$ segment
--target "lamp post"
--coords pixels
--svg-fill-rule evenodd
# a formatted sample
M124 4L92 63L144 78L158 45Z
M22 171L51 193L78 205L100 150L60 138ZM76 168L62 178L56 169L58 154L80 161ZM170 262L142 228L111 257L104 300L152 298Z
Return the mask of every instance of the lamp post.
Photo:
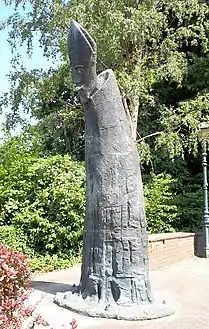
M208 199L208 192L207 171L207 151L206 147L207 143L207 139L209 136L209 125L206 120L205 118L202 118L200 125L200 127L199 138L202 143L202 157L203 177L203 228L203 238L204 252L204 256L205 258L209 258L209 220Z

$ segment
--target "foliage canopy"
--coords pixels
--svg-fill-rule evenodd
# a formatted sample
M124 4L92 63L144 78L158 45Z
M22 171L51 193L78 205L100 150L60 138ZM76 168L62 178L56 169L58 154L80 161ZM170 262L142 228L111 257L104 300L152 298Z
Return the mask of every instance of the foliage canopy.
M3 96L1 105L11 105L12 111L8 117L8 124L11 125L20 120L20 107L27 112L31 110L32 116L39 120L39 129L45 137L45 148L54 154L67 152L76 158L83 158L83 138L84 128L82 114L78 111L80 107L79 102L75 101L75 94L73 90L67 53L67 36L70 19L75 19L85 26L95 39L98 46L98 72L108 67L113 69L118 79L125 106L129 108L133 125L137 125L136 131L139 142L139 150L147 154L146 160L149 161L156 149L168 153L170 157L183 156L185 151L196 154L198 149L197 132L200 119L203 113L208 114L209 48L209 7L207 1L193 0L175 0L171 1L143 0L138 3L134 0L98 0L66 1L62 0L48 1L26 1L17 0L5 2L16 5L14 14L10 16L6 22L10 27L9 41L14 54L13 63L14 69L10 76L11 89L9 94ZM18 46L26 43L29 56L36 51L37 43L33 44L35 35L43 51L43 55L60 63L57 69L27 71L22 64L18 50ZM150 138L145 137L153 134L157 136ZM20 6L25 12L24 16L20 10Z

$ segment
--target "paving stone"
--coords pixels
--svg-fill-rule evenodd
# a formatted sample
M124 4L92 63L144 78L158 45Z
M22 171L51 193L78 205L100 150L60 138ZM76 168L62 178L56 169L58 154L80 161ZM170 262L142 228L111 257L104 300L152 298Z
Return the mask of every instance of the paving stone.
M37 310L54 328L61 329L64 324L66 329L69 329L68 325L72 318L76 319L78 323L78 329L90 328L93 329L139 329L185 329L192 329L196 328L209 329L209 260L194 257L192 259L169 266L163 269L150 272L151 282L154 295L158 298L165 299L168 305L175 308L175 314L169 317L157 320L143 321L126 321L118 320L96 319L79 315L59 307L53 303L54 294L59 291L66 291L69 284L76 283L79 281L80 273L80 265L71 269L36 275L33 280L32 285L35 289L34 293L31 296L31 302L34 303L43 296L44 297Z

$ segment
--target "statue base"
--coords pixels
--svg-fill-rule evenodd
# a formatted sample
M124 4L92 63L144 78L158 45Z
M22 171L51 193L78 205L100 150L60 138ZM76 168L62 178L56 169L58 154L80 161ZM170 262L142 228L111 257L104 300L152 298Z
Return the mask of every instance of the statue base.
M75 293L75 287L72 287L73 290L62 293L57 293L54 299L55 304L59 306L79 314L91 317L124 320L131 321L148 320L161 318L169 316L174 314L174 310L170 308L166 305L165 301L161 302L154 301L151 303L144 303L136 304L132 303L127 305L119 305L115 302L112 304L108 304L98 300L95 296L93 297L87 297L84 299L81 294Z

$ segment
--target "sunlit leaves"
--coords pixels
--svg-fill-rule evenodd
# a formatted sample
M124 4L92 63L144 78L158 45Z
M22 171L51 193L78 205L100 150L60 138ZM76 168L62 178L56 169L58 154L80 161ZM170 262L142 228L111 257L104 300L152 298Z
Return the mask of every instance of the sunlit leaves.
M70 122L70 117L74 119L73 115L67 115L75 109L69 101L75 96L71 81L69 64L67 52L67 37L70 20L75 19L83 25L96 40L98 48L98 72L107 68L112 68L117 77L122 96L126 102L133 119L139 109L137 132L137 136L144 137L159 131L164 131L164 136L160 135L153 138L143 140L150 145L146 148L151 150L150 155L160 147L167 148L171 156L183 155L186 149L193 153L197 151L197 139L198 123L203 112L208 113L207 101L199 102L200 98L208 93L209 67L208 53L209 49L209 3L197 0L151 1L145 0L141 2L120 0L116 1L110 0L86 0L80 1L74 0L68 1L56 0L54 1L16 1L16 11L6 22L11 28L9 41L17 56L17 45L26 42L28 46L28 54L36 51L36 47L33 43L33 36L38 35L40 45L43 51L43 55L49 58L61 58L61 64L56 70L45 72L34 71L29 73L18 65L18 58L13 62L16 73L10 76L11 86L11 93L2 99L2 103L6 106L11 105L13 111L8 118L10 122L14 123L20 121L19 108L23 108L26 112L30 111L35 118L39 120L42 127L48 123L53 129L46 134L55 133L56 129L60 132L59 137L64 134L63 126L60 131L60 118L65 124L68 137L70 131L74 130L73 125L76 121ZM71 138L63 138L62 145L76 142ZM83 126L81 125L79 134L83 137ZM73 149L72 145L64 148L69 151ZM22 4L25 9L20 13L19 9Z
M67 155L64 156L40 157L39 140L35 135L19 136L8 139L0 148L0 225L13 225L22 230L27 238L27 243L35 252L60 254L77 254L79 250L82 239L82 227L84 216L85 192L85 171L82 163L75 162Z

